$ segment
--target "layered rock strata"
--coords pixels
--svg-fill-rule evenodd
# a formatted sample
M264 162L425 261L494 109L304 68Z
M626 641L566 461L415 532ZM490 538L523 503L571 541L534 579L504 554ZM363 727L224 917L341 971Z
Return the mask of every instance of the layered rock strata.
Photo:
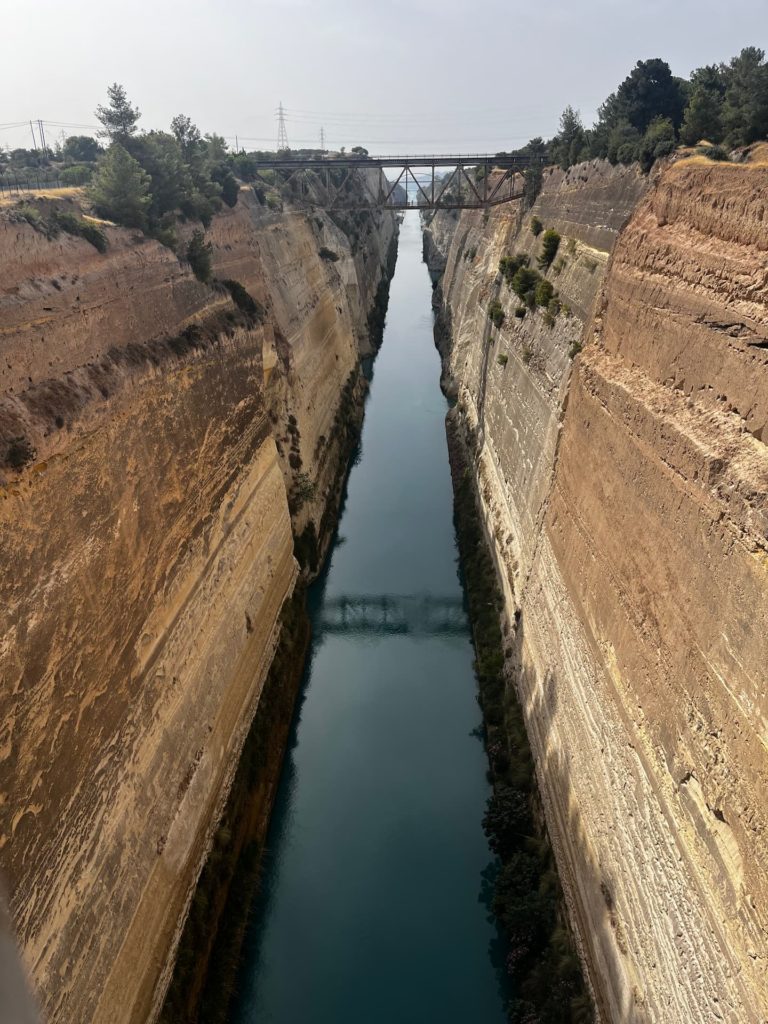
M602 1020L620 1022L758 1022L768 1020L768 887L766 693L768 670L768 454L765 423L768 396L767 169L762 164L717 165L694 159L666 165L646 181L635 171L594 163L548 174L531 212L503 206L485 222L480 214L438 215L427 228L427 257L440 279L438 330L446 385L459 399L453 417L473 455L480 500L505 593L510 631L508 667L524 708L546 812L574 923ZM530 227L533 216L562 235L557 257L548 273L565 308L513 315L519 301L497 271L501 256L542 250ZM493 329L486 311L496 299L507 313L501 330Z
M169 248L133 232L104 224L107 252L66 233L51 238L12 208L0 214L3 279L0 285L0 607L0 859L22 955L46 1021L113 1022L151 1020L159 1011L186 909L221 811L277 640L280 611L297 578L293 532L311 523L316 537L340 486L342 405L360 401L359 357L370 345L367 319L397 230L391 214L368 215L352 238L326 215L271 211L244 189L236 206L216 216L210 229L214 285L202 284ZM44 224L56 204L34 203Z

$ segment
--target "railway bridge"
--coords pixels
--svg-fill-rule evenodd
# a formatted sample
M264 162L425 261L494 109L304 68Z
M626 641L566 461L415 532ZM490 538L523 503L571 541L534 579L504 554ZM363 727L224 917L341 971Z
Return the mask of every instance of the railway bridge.
M325 598L317 624L320 634L437 635L469 635L469 627L462 597L429 595L357 594Z
M288 152L256 161L256 181L265 186L293 182L297 195L291 202L344 210L383 208L399 210L412 209L485 209L520 198L524 195L527 176L542 166L541 158L500 154L452 154L371 156L354 154L302 157ZM321 203L311 189L312 176L324 186L328 200ZM366 188L349 189L356 176L365 179ZM370 197L361 201L361 194Z

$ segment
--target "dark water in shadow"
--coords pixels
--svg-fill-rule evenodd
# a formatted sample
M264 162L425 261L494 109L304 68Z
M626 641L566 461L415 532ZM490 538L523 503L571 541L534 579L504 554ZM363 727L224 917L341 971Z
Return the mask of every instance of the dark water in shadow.
M491 858L480 824L488 793L469 634L463 606L452 517L452 495L444 426L446 403L439 389L439 359L432 342L431 285L421 258L421 234L416 214L408 214L403 225L383 345L376 362L359 457L352 471L338 537L328 570L310 594L315 638L270 832L263 890L249 930L233 1022L240 1024L502 1024L504 1017L500 975L492 955L496 934L483 899L484 873Z

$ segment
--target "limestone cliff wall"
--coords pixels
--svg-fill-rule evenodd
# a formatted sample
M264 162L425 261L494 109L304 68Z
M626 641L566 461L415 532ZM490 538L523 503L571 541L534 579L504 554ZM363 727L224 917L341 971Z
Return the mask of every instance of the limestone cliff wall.
M237 280L263 308L256 317L241 311L224 287L203 285L169 249L126 230L106 226L107 252L65 234L51 240L9 210L0 215L0 565L0 858L19 944L46 1021L113 1022L151 1020L159 1010L178 935L271 661L282 607L295 581L294 529L311 521L318 529L336 492L346 451L339 441L341 405L360 400L359 353L368 346L367 316L397 226L392 216L369 218L353 240L324 214L270 212L245 190L234 208L216 216L209 232L215 278ZM337 253L336 262L320 258L323 245ZM52 207L37 204L44 220Z
M466 212L452 228L442 213L429 229L433 264L446 264L439 291L444 375L459 399L455 417L474 453L480 497L506 596L510 626L509 671L524 707L551 834L602 1019L619 1022L759 1022L768 1019L766 686L768 674L768 450L764 444L768 373L765 197L768 171L760 165L717 165L687 160L661 168L648 183L632 169L613 169L598 163L550 173L532 212L562 235L558 257L549 274L567 308L549 327L542 311L515 319L516 298L496 273L501 255L540 247L520 210L502 207L487 220ZM501 331L491 330L486 307L497 296L508 314Z

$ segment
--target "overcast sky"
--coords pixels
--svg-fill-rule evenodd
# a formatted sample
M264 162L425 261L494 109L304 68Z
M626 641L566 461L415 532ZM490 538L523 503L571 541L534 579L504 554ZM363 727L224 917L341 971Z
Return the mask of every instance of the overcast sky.
M768 0L473 0L120 0L2 0L0 67L1 124L31 119L94 126L94 108L105 99L106 85L118 80L142 112L142 128L166 128L175 113L187 113L204 132L215 131L250 148L273 148L276 138L275 108L281 99L288 111L289 144L317 144L322 124L329 147L364 144L373 152L491 151L518 146L534 135L555 133L560 112L568 102L580 110L587 125L598 105L640 59L663 57L677 74L686 75L696 66L728 59L745 46L768 43ZM30 146L30 129L0 129L0 144ZM63 129L48 127L49 142Z

